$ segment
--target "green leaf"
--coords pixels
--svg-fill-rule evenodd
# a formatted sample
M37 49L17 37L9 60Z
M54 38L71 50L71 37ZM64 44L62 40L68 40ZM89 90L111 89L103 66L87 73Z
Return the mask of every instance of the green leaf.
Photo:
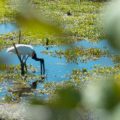
M2 14L3 15L5 11L5 4L6 0L0 0L0 14Z
M32 13L28 13L29 15L29 16L21 14L18 14L16 17L17 22L19 26L23 28L25 31L32 32L33 34L48 35L46 34L53 35L57 35L62 34L62 30L60 28L53 24L45 21L46 20L43 20L40 18L31 14Z
M81 98L79 91L78 91L73 87L69 86L71 87L67 86L69 87L59 89L59 91L58 89L56 93L57 95L57 99L52 103L52 107L53 106L57 108L61 108L72 109L76 107L77 107L78 103L80 102Z

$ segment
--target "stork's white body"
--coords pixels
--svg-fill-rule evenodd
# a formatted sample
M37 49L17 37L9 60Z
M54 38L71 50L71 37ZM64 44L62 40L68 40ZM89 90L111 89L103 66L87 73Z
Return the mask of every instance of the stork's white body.
M33 47L31 45L19 44L14 44L16 45L7 49L7 52L17 54L18 57L21 64L21 75L24 75L25 74L24 67L26 68L26 73L27 71L27 67L26 62L29 57L33 57L31 58L33 59L40 62L41 68L40 66L41 70L41 75L44 74L45 74L44 59L40 58L37 58L36 54Z
M31 57L32 57L32 53L34 52L34 48L30 45L21 44L17 44L15 45L18 51L19 55L26 56L27 55ZM11 47L7 49L7 52L16 54L16 51L14 47Z

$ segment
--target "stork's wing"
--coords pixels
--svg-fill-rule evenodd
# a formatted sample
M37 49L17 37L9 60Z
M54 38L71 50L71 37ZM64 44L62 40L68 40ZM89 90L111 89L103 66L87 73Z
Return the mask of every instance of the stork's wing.
M32 54L34 50L32 46L30 45L20 44L16 44L16 47L18 51L19 55L25 55L23 56L27 55L32 56ZM7 52L16 54L15 48L13 47L11 47L7 49Z

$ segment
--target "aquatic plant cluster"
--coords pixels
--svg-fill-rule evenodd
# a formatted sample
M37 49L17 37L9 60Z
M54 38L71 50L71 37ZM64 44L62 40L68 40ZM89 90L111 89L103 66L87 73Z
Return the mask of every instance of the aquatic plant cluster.
M40 16L46 16L46 18L53 18L61 24L62 29L69 32L71 34L66 35L67 37L63 38L65 37L60 38L47 35L48 40L49 38L49 44L56 44L66 42L68 40L64 40L70 35L70 39L68 38L70 43L71 36L73 36L73 38L72 40L88 39L93 41L101 38L101 36L103 37L100 32L101 31L99 27L103 25L98 25L98 23L100 20L100 11L102 10L103 4L104 3L99 2L95 2L85 1L78 3L80 2L64 1L48 1L50 2L44 1L32 0L33 3L36 10L38 9L42 10L42 15ZM22 43L32 43L34 44L41 43L45 40L42 39L46 39L46 36L43 35L39 33L38 35L31 34L31 32L21 31L22 33ZM17 10L15 9L17 5L14 3L15 4L11 4L8 2L5 10L9 12L5 12L6 15L1 17L1 21L3 17L4 19L5 17L4 23L8 22L7 20L6 22L6 17L9 20L14 19L15 14ZM8 39L6 42L6 38L11 39L11 42L12 40L18 41L15 40L19 39L14 36L18 36L19 33L17 32L13 33L1 36L3 39L3 41L9 44L10 43ZM70 12L70 15L66 13Z
M60 82L58 83L54 82L44 83L44 88L36 91L39 94L50 96L49 99L48 101L48 99L45 101L39 98L33 98L29 101L34 105L37 105L49 107L49 110L53 112L54 113L57 108L58 111L56 112L60 114L60 111L58 110L66 110L64 109L72 110L77 112L79 117L83 117L86 120L88 116L89 118L91 115L91 119L94 118L95 120L102 117L94 112L98 109L95 109L93 110L89 109L90 106L89 102L91 102L93 107L97 106L96 105L96 103L94 104L92 100L96 100L93 96L93 99L86 100L86 96L89 97L89 95L94 95L94 92L92 91L88 91L89 87L94 84L99 85L99 87L103 87L105 86L102 85L106 85L105 88L107 89L108 93L111 93L111 89L108 87L111 83L112 82L109 77L113 78L114 80L114 85L119 87L119 83L120 75L118 74L120 70L120 66L118 65L114 66L116 67L107 67L95 68L94 70L90 71L89 71L85 69L80 70L78 69L73 70L72 74L70 76L70 80L68 81ZM19 106L19 104L18 103L20 99L19 94L21 88L27 88L24 82L20 80L21 81L17 81L14 87L14 91L17 90L16 93L12 94L14 95L14 97L8 96L5 97L5 100L10 103L13 102L17 102L14 106L13 108L11 108L12 104L10 104L9 103L8 108L14 110L17 108L15 106ZM111 107L111 102L106 92L105 94L106 98L103 100L106 100L106 106L104 106L104 110L112 111L110 110L114 107L116 108L114 109L118 109L116 107L119 102L115 103L117 104L112 104L112 106ZM24 109L24 115L20 116L15 116L15 118L20 119L21 119L22 116L24 120L25 119L26 111L28 111L29 111L30 107L28 110L25 109L27 109L26 102L23 107L23 104L21 107L23 108L19 109L18 115L22 114L22 111L20 110ZM25 92L21 94L24 96L33 96L33 93L31 92L27 93L24 91ZM100 94L99 92L95 86L91 86L93 87L95 91L96 94ZM6 104L1 107L1 110L5 109L7 104ZM108 85L104 84L102 84L101 85L101 80L103 83L106 82L107 82ZM6 118L6 114L8 116L10 114L7 114L4 112L5 116L2 117L5 118ZM72 103L68 100L73 98ZM62 113L62 118L64 115L65 119L67 116L63 114ZM115 95L116 96L113 92L111 95L111 97ZM115 98L115 100L118 100L120 98ZM81 100L85 99L85 103ZM32 110L34 107L35 106L31 106ZM14 113L10 113L13 115L14 115ZM57 116L55 116L59 118L61 117ZM105 117L103 116L102 116L103 119ZM84 92L87 91L87 93ZM11 91L13 90L8 90ZM103 94L105 91L102 93ZM81 93L83 92L84 94ZM99 101L94 101L97 102ZM43 110L42 108L41 111ZM113 111L112 114L113 116ZM69 112L68 115L70 114ZM97 115L97 119L96 117Z
M84 49L80 47L72 46L65 50L56 50L55 52L47 50L42 52L45 54L56 57L65 57L68 62L73 62L77 63L80 57L80 61L85 62L89 60L94 60L98 59L103 56L110 55L116 63L114 66L108 67L99 66L95 66L93 70L89 70L85 68L81 69L73 69L71 73L67 75L70 79L59 82L48 82L43 80L41 76L34 74L38 70L31 65L28 68L29 72L23 76L20 75L20 66L8 66L5 64L0 65L0 92L3 91L6 93L1 95L0 108L0 119L11 120L25 120L30 118L31 120L35 119L36 120L67 120L65 119L72 120L119 120L120 116L120 74L119 55L111 55L106 51L102 50L98 48L88 48ZM104 6L104 2L99 2L102 0L84 0L80 1L70 0L62 1L56 0L31 0L31 1L36 9L41 9L44 16L53 18L62 23L62 28L68 33L60 37L50 35L52 30L50 24L44 24L49 30L47 36L39 34L40 35L32 34L36 31L32 32L21 31L22 36L20 42L26 44L42 44L48 46L52 44L57 45L66 43L67 44L82 39L88 39L94 41L104 37L102 36L99 30L103 28L98 27L97 18L99 22L99 16L103 6ZM6 3L6 9L0 7L1 15L0 13L1 22L15 21L19 22L15 18L17 12L16 9L16 5ZM19 39L19 32L18 31L0 36L0 50L12 44L13 42L18 43ZM41 21L35 24L36 18L28 20L24 19L26 23L33 23L33 25L41 25ZM39 89L36 89L36 86L33 86L34 81L41 85ZM58 28L54 26L54 29L60 32ZM15 8L11 10L10 6L14 6ZM30 29L34 27L28 24ZM24 23L21 19L20 23ZM39 29L37 26L37 30L41 30L43 29ZM20 19L24 16L19 17ZM5 20L2 19L5 18Z
M46 54L50 55L54 57L58 57L60 58L65 57L68 63L69 62L78 63L80 61L85 62L91 59L91 60L95 60L103 56L108 55L108 52L104 50L101 50L97 48L92 48L84 49L80 47L71 47L64 51L64 50L49 51L45 50L47 51L43 51L44 54Z

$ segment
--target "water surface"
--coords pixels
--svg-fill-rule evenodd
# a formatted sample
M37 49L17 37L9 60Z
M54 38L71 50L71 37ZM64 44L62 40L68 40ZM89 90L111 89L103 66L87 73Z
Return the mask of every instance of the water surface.
M46 73L47 77L47 81L51 81L58 82L64 80L68 80L68 76L67 78L66 76L71 73L73 69L81 69L86 68L88 70L92 70L96 65L99 66L107 67L115 65L114 64L110 57L105 56L98 58L100 59L93 60L89 60L85 62L79 61L78 64L71 62L73 63L68 63L65 57L60 58L58 57L54 57L50 55L45 54L41 51L43 51L47 49L43 46L39 45L36 46L34 46L34 48L36 52L38 57L43 58L44 58L45 62ZM3 50L0 54L0 56L4 56L6 55L9 59L9 64L15 65L19 64L19 61L16 55L14 54L7 53L6 50ZM28 65L33 65L36 69L37 67L37 72L34 74L40 74L40 63L33 60L34 59L29 58L27 62ZM57 50L61 50L62 48L62 46L54 46L48 49L50 50L47 51L51 51L53 52ZM67 49L69 47L67 46L63 46L63 50ZM90 47L92 47L91 45Z
M4 24L0 24L0 34L8 34L6 33L17 31L17 28L15 24L10 23L6 23Z
M54 57L43 53L42 51L46 50L46 48L45 46L37 45L38 46L34 46L34 48L36 52L38 57L44 58L45 62L46 74L46 81L44 82L58 82L62 81L67 80L69 79L68 75L70 75L73 69L78 69L83 70L81 69L85 68L88 70L92 70L97 64L97 66L101 66L106 67L113 66L115 65L111 59L107 56L103 56L96 60L89 60L85 62L79 61L78 64L74 63L67 63L67 61L65 57L60 58L58 57ZM106 40L102 40L98 42L90 42L86 40L82 40L82 41L75 42L72 46L76 47L82 47L83 49L90 48L98 48L102 50L107 50L112 54L116 53L109 45L107 41ZM19 64L19 61L16 55L7 53L6 50L7 49L5 49L0 52L0 57L4 57L4 59L8 60L7 63L8 64L15 65ZM0 24L0 34L5 34L11 32L18 30L17 29L15 25L10 23L6 23L8 24ZM33 60L34 59L29 58L27 62L28 65L33 65L37 70L34 74L40 75L40 63ZM6 82L4 82L0 84L0 96L3 97L7 92L8 87L10 87L10 84ZM67 45L63 45L61 46L55 46L49 47L48 52L50 51L54 52L57 50L65 50L71 47L71 46ZM41 85L39 85L38 88L41 88Z

